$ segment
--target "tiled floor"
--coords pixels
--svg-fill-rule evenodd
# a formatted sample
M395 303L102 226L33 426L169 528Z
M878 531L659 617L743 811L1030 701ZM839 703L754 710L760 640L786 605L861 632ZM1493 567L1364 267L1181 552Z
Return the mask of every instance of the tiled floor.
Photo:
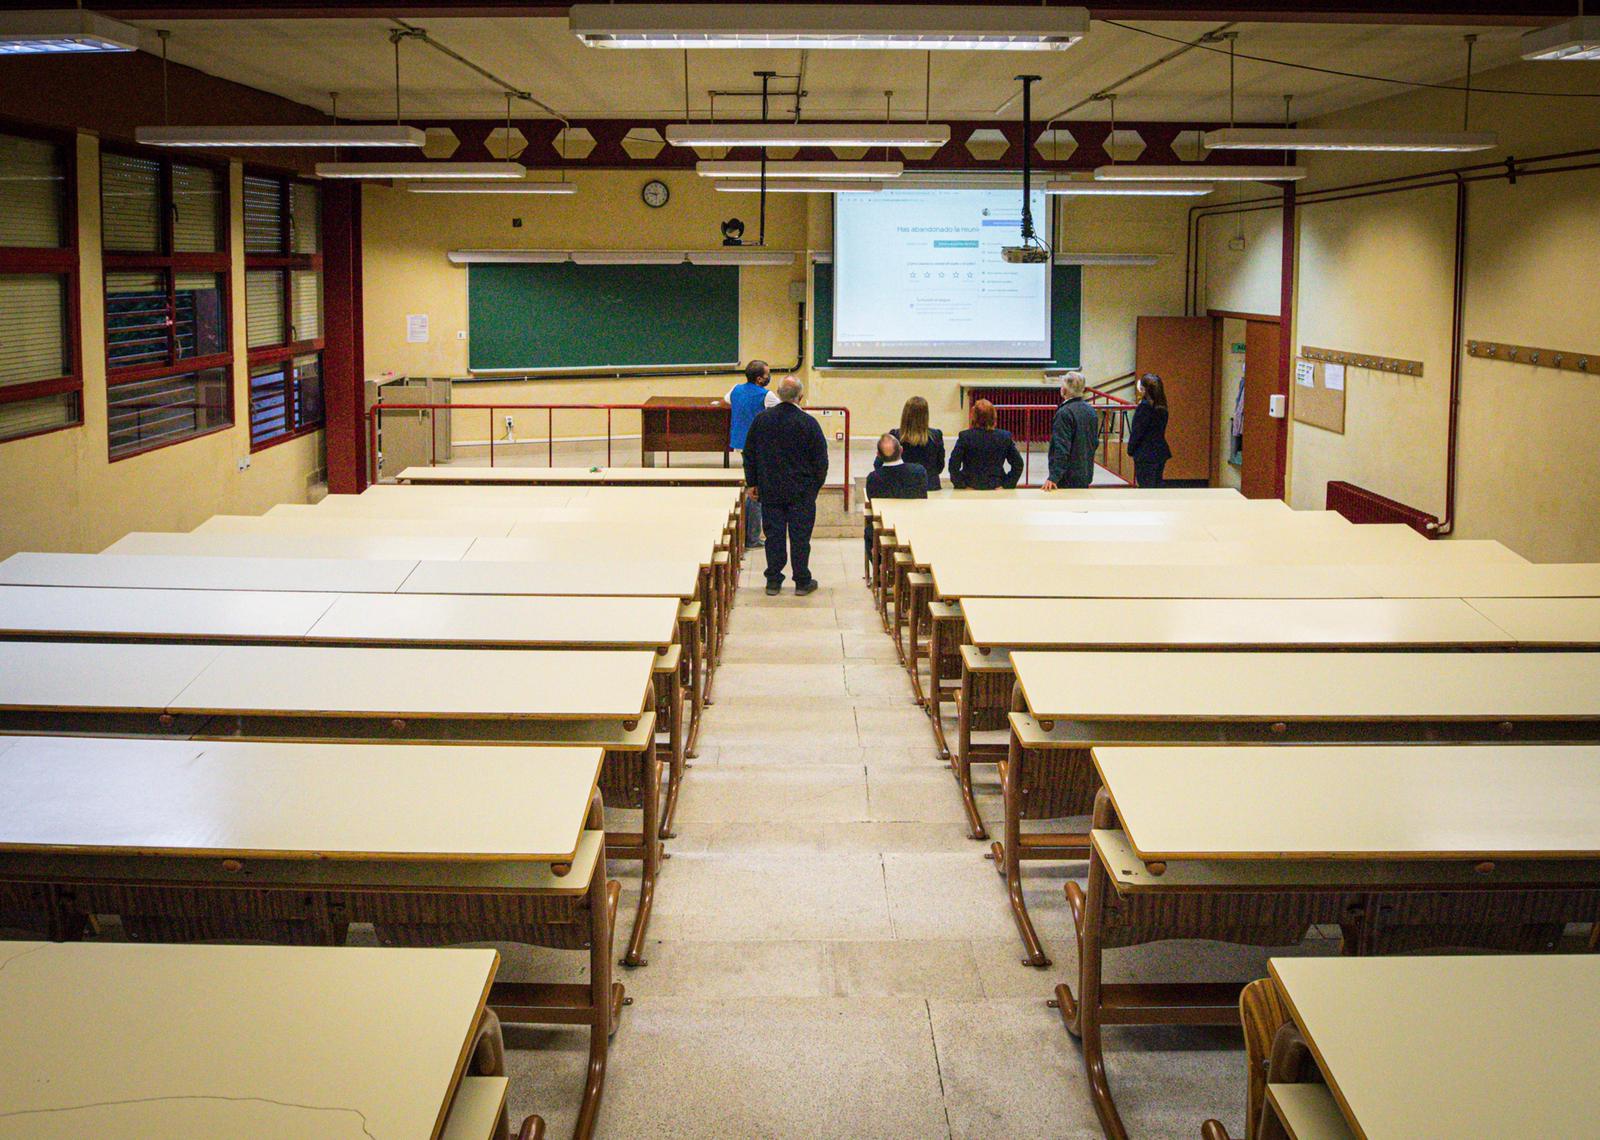
M860 540L818 542L812 567L823 588L808 598L763 595L757 555L748 561L698 759L686 780L672 854L661 875L646 968L619 972L634 999L616 1036L600 1125L602 1137L989 1138L1097 1138L1079 1052L1046 1000L1074 964L1062 884L1075 867L1030 866L1028 900L1055 965L1045 971L1023 967L1001 884L980 845L967 839L954 783L934 756L931 735L861 581ZM1234 1031L1125 1029L1108 1032L1110 1078L1133 1136L1192 1140L1210 1115L1242 1134L1243 1055ZM540 1111L557 1139L570 1133L584 1055L582 1034L510 1028L513 1116ZM1182 944L1114 954L1115 981L1138 975L1216 979L1258 975L1262 955ZM991 820L998 815L990 767L981 806ZM513 977L526 959L510 950L501 977ZM631 880L624 868L623 924L631 920Z

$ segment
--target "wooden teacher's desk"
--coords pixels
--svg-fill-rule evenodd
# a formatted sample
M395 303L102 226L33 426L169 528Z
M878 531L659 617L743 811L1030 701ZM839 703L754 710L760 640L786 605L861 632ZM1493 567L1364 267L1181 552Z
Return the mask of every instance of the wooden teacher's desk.
M1238 985L1183 983L1105 984L1104 950L1170 939L1201 939L1257 946L1294 945L1314 926L1339 926L1346 953L1362 955L1468 948L1529 951L1553 948L1569 923L1593 924L1600 913L1600 791L1593 778L1600 750L1593 746L1419 746L1400 747L1214 748L1095 748L1093 757L1103 788L1094 805L1087 882L1066 886L1079 960L1077 987L1058 985L1056 999L1069 1031L1082 1039L1092 1096L1108 1137L1126 1137L1104 1069L1101 1030L1107 1024L1236 1024ZM1518 1129L1463 1132L1425 1128L1382 1135L1533 1135ZM1488 988L1484 998L1516 1011L1515 990ZM1499 1040L1499 1033L1468 1034L1459 1043ZM1425 1067L1435 1059L1419 1054L1412 1061ZM1361 1048L1382 1049L1369 1037Z
M644 467L654 467L657 453L666 453L669 467L672 452L721 452L724 467L728 467L731 407L721 399L697 396L655 396L647 399L641 414L641 448Z

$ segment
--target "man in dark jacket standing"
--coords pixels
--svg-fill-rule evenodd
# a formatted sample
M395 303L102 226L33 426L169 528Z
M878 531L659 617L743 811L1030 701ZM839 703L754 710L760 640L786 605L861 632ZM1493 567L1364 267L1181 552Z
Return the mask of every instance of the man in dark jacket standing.
M1050 491L1060 488L1089 488L1094 482L1094 458L1099 438L1099 414L1084 399L1086 379L1081 372L1073 371L1064 375L1061 392L1064 402L1055 412L1048 455L1049 478L1042 486L1043 490Z
M744 458L747 494L762 504L766 534L766 594L779 594L786 565L792 555L796 595L805 596L819 588L809 571L809 554L816 513L816 499L826 480L829 464L826 438L817 422L798 405L803 390L798 378L786 377L776 385L779 403L756 416L745 441Z

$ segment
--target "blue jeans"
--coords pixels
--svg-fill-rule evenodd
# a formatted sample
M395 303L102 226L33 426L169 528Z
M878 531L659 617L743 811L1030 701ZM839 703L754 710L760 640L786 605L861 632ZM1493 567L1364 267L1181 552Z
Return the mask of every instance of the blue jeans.
M781 586L786 566L792 556L794 581L797 586L805 586L813 580L809 568L809 557L816 512L815 499L789 503L765 503L764 508L767 525L766 553L767 557L766 579L769 586Z
M745 517L745 542L747 547L762 546L763 516L762 506L759 500L746 497L744 501Z

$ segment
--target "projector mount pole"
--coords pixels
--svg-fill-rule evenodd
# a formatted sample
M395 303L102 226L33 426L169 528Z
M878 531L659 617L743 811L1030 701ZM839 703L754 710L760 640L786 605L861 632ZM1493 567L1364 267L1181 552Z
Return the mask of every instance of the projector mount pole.
M1040 80L1040 75L1020 75L1015 78L1022 83L1023 123L1022 137L1023 155L1023 197L1021 231L1021 245L1026 246L1038 243L1031 211L1031 154L1032 150L1031 91L1032 84Z
M760 188L758 246L765 247L765 230L767 199L767 148L763 146L760 153ZM769 119L769 83L776 73L772 71L759 71L754 74L761 79L762 90L761 95L761 119L764 124Z

